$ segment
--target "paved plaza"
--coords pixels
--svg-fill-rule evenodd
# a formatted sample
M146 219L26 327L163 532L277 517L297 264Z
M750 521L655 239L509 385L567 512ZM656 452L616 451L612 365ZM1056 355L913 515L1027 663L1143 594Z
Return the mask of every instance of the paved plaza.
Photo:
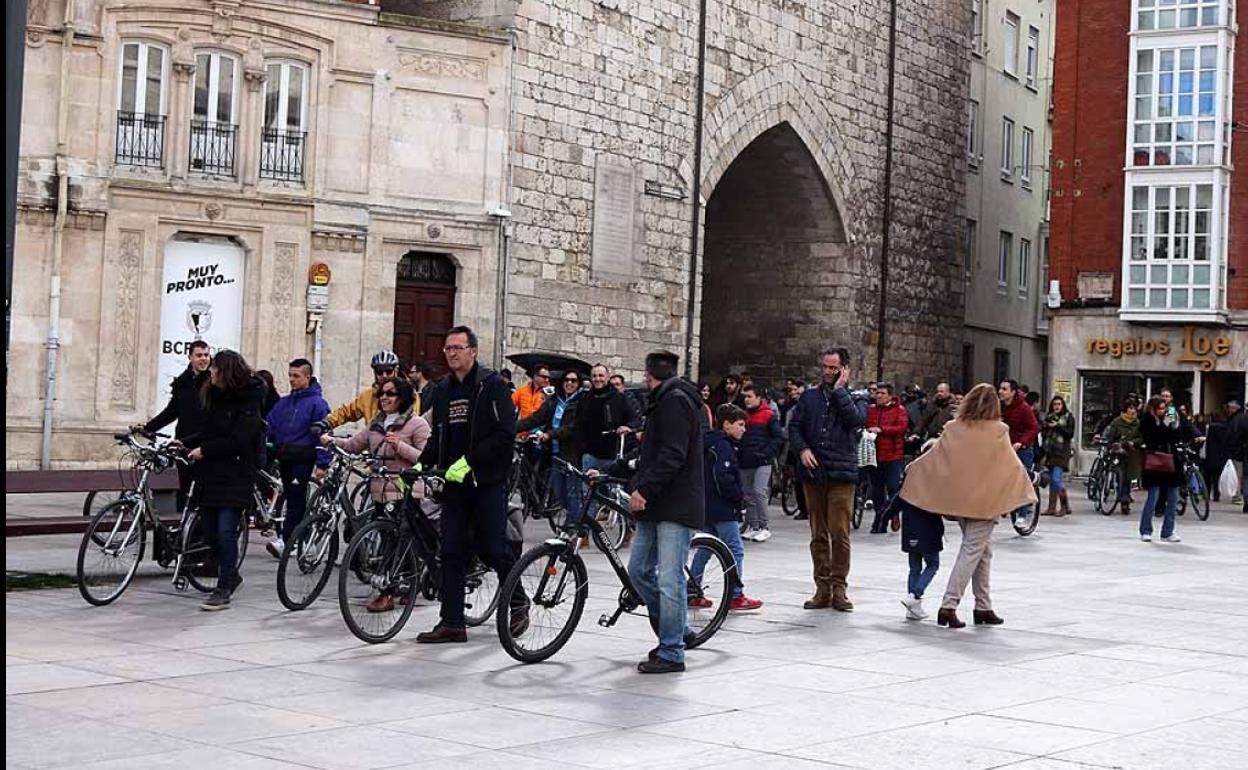
M274 592L275 565L255 535L242 571L247 582L227 613L199 612L200 595L176 593L159 571L146 572L114 606L92 609L73 588L6 593L6 766L10 768L510 768L937 768L1037 770L1092 768L1219 770L1248 767L1248 516L1218 504L1208 522L1180 519L1181 544L1140 543L1132 519L1095 515L1083 500L1074 518L1043 520L1034 536L1020 539L1006 523L994 535L993 597L1005 626L950 630L902 619L906 564L895 535L854 534L853 614L800 609L811 590L805 525L773 511L775 538L747 548L747 590L767 603L760 613L732 617L706 648L688 653L688 673L648 678L632 668L654 641L643 618L625 617L611 630L594 624L619 591L600 554L590 555L592 594L583 622L567 648L544 665L521 666L503 653L491 628L471 630L468 645L417 646L413 637L436 622L437 608L421 604L397 640L374 647L359 642L345 628L332 592L301 614L283 611ZM72 572L77 537L8 539L6 567ZM959 541L955 525L927 603L933 616ZM530 543L546 533L532 526ZM11 514L22 498L8 497ZM969 594L961 615L970 620Z

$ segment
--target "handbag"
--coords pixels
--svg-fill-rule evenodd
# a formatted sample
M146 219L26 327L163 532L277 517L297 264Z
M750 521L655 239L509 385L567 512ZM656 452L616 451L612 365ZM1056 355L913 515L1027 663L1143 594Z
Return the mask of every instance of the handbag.
M1151 473L1174 473L1176 468L1173 454L1168 452L1152 451L1146 451L1143 456L1143 471Z

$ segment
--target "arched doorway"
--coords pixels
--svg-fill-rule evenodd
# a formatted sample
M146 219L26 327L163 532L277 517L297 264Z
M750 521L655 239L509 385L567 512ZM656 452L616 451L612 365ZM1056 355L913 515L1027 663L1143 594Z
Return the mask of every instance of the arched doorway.
M785 377L811 375L820 349L832 342L846 342L855 319L857 267L851 263L842 220L820 170L803 141L788 123L780 123L756 137L727 168L706 204L699 371L702 378L717 381L727 373L748 370L758 381L775 386Z
M417 360L432 364L440 377L445 372L445 360L442 349L446 331L453 325L456 269L451 259L445 254L411 250L398 261L394 321L393 348L405 366Z

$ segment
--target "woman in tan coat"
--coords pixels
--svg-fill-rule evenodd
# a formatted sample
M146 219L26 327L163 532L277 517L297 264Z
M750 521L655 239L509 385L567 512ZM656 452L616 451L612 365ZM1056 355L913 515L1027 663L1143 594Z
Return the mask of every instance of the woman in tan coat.
M955 419L948 423L937 443L909 466L900 497L918 508L957 520L962 530L962 542L937 618L938 625L959 628L966 626L955 613L968 582L972 582L975 599L974 623L996 625L1004 621L993 612L989 592L992 532L999 518L1020 506L1036 504L1037 498L1028 474L1012 448L1007 427L1001 420L1000 402L992 385L982 383L972 388L959 405Z

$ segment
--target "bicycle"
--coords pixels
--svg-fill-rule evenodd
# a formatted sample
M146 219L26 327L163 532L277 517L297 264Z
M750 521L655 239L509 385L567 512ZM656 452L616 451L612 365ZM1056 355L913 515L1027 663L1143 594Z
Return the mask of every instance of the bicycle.
M357 531L347 548L339 575L338 594L340 611L348 627L357 638L369 643L382 643L394 637L403 627L410 616L418 593L431 601L438 599L441 580L440 534L437 524L413 495L415 483L423 482L430 496L439 497L444 483L443 472L411 469L395 471L383 467L374 470L374 476L396 484L402 493L402 499L379 504L378 516ZM465 585L465 624L476 627L486 622L495 611L498 601L497 580L493 570L475 556L467 569Z
M611 615L603 614L597 622L603 627L612 627L624 613L637 614L644 603L619 556L596 517L584 515L578 524L524 553L503 582L498 601L500 605L515 606L521 602L528 603L528 623L516 633L508 616L500 612L496 620L500 643L511 657L526 664L546 660L567 644L583 614L589 593L588 570L578 547L582 536L588 535L598 549L605 554L621 586L616 608ZM715 536L701 531L693 536L686 565L688 624L685 645L688 650L704 644L720 629L727 615L738 580L735 561L727 546ZM627 502L610 490L622 487L626 480L582 471L556 458L583 482L585 489L582 510L593 501L600 506L627 510Z
M1108 442L1098 437L1094 437L1092 444L1099 449L1084 481L1085 487L1089 501L1095 503L1100 495L1106 468L1108 464Z
M874 502L872 496L872 489L869 477L865 474L861 474L855 487L854 504L851 520L852 527L856 530L860 528L865 514L869 511L874 519Z
M772 460L772 468L769 485L769 496L768 503L772 504L776 497L780 497L780 504L785 515L792 516L798 512L796 489L796 473L792 465L781 462L778 458Z
M1183 515L1190 501L1197 518L1202 521L1208 520L1210 509L1210 495L1200 466L1199 451L1196 446L1183 444L1177 447L1175 460L1180 466L1184 482L1181 488L1177 514Z
M535 432L525 438L516 440L511 470L508 477L508 499L518 492L520 499L520 507L525 519L545 519L553 532L557 532L562 522L562 507L538 461L530 458L544 449L539 433Z
M1019 536L1025 537L1034 533L1041 515L1041 490L1049 485L1047 477L1042 470L1034 469L1029 472L1037 500L1031 507L1030 515L1019 516L1019 509L1013 510L1009 514L1013 528Z
M76 582L81 595L90 605L103 606L116 601L131 583L145 552L148 531L153 532L153 557L162 568L173 567L173 587L183 592L188 585L206 594L214 590L217 582L215 561L210 543L201 530L194 482L188 493L188 501L175 526L167 524L158 515L149 481L151 475L171 469L178 463L187 464L182 445L165 435L132 431L114 434L114 439L125 448L139 477L134 488L122 492L120 497L95 514L83 535L76 561ZM245 558L249 532L244 518L240 517L238 540L239 566ZM136 434L145 438L151 443L135 441Z
M354 508L347 486L358 464L369 459L367 454L353 455L335 445L329 445L333 460L318 488L310 495L304 520L296 526L279 559L276 582L279 601L289 610L296 611L307 608L318 598L327 584L337 559L341 538L349 541L356 530L366 522L366 515Z
M1098 493L1094 503L1096 510L1106 516L1111 516L1120 502L1120 492L1127 472L1126 465L1127 448L1121 444L1112 444L1104 443L1100 453L1104 455L1102 462L1101 476L1098 486Z

